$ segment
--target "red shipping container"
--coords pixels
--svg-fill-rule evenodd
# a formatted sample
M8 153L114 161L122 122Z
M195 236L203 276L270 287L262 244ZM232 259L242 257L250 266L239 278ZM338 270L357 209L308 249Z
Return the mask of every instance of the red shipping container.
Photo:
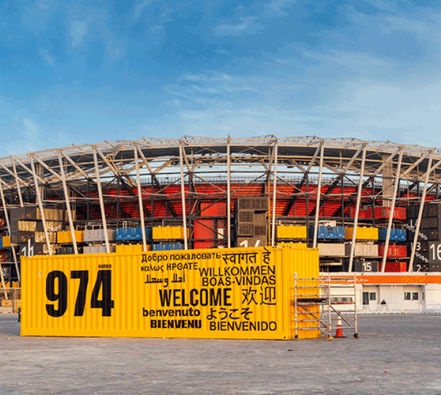
M407 246L403 245L389 245L388 250L387 256L390 257L407 257ZM384 254L385 246L383 245L379 245L379 256L383 256Z
M386 262L385 268L385 272L407 272L407 262ZM380 272L382 267L382 262L380 262L379 264L380 266L380 270L379 268Z
M360 209L359 212L359 218L363 219L367 219L372 218L372 213L371 209L363 210ZM350 213L351 217L354 218L355 218L355 214L356 210L355 208L351 208Z
M376 220L377 219L388 219L390 214L391 208L392 207L376 207L374 212ZM398 207L394 207L393 219L404 220L406 219L406 208Z
M199 241L197 240L212 239L218 238L214 230L215 224L215 220L198 220L194 222L194 249L198 249L211 248L214 246L215 241Z

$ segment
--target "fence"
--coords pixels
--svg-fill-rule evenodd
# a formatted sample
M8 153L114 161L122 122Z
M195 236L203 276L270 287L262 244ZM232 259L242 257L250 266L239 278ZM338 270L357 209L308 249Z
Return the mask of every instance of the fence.
M441 314L441 304L410 305L396 304L389 304L385 305L380 305L372 306L364 305L356 307L359 314L434 314Z

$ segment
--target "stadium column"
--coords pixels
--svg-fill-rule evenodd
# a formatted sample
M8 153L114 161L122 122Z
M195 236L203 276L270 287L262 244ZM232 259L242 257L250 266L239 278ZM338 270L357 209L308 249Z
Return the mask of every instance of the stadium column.
M0 189L1 197L5 218L7 225L9 234L11 235L11 231L10 226L8 215L5 198L4 197L3 188L1 184L2 181L3 183L3 180L1 180L0 185ZM6 286L3 273L3 270L1 266L1 261L0 263L0 273L2 284L4 290L5 298L8 299L8 296L6 290L5 291ZM18 275L19 277L19 273L17 263L16 266ZM12 244L12 249L14 252L14 247ZM14 256L15 258L15 253Z
M145 252L147 251L146 238L145 226L143 201L141 188L140 181L140 172L139 168L138 155L137 145L138 144L134 143L134 157L136 169L137 185L138 196L139 208L141 222L141 226L143 245L143 251Z
M231 143L231 139L229 135L228 134L227 147L227 244L228 248L231 248L231 177L231 159L230 155L231 155L230 145Z
M366 153L366 145L365 143L362 153L362 162L360 172L360 177L358 187L356 207L353 229L352 239L351 244L351 248L349 261L348 272L352 272L353 260L355 249L356 233L358 222L359 212L361 200L361 196L363 181Z
M103 229L104 233L106 248L106 252L110 254L110 247L107 229L107 226L105 210L101 185L100 178L98 163L97 154L98 150L96 146L93 146L93 154L97 183L97 187L99 196L99 200L101 212Z
M11 155L11 159L13 168L14 176L16 181L17 191L19 198L21 208L22 207L24 207L21 191L21 189L19 183L19 179L17 175L17 172L15 162Z
M313 248L317 248L318 221L320 208L321 181L322 179L323 162L324 152L324 146L325 144L323 139L320 144L320 153L319 170L319 174L317 190L316 205L315 213L314 228L313 244Z
M274 148L273 146L274 154L273 156L274 160L273 181L273 198L272 219L271 242L271 246L274 247L275 241L275 230L276 208L276 202L277 180L277 171L278 153L278 149L277 138L274 143Z
M390 210L387 230L386 237L382 262L381 272L384 272L385 270L386 263L391 231L392 223L393 216L396 202L396 197L398 192L398 188L400 183L400 174L404 147L402 147L400 151L398 164L395 179L394 188Z
M43 208L40 189L37 175L35 169L34 160L32 155L29 155L33 178L34 178L34 185L35 187L37 200L39 208L42 221L46 244L47 246L49 255L52 255L52 248L50 244L47 227L44 210Z
M186 218L185 191L184 179L183 162L183 145L182 140L180 140L179 145L180 164L181 184L181 190L182 212L183 223L184 233L184 249L186 250L188 249L187 230Z
M440 160L435 166L431 167L433 159L433 149L430 155L426 173L425 176L424 186L420 204L417 222L416 222L414 238L412 245L412 250L408 270L408 272L413 272L413 265L416 248L418 240L419 232L420 228L420 224L423 212L426 195L428 182L429 182L430 173L441 164Z
M58 152L58 156L61 176L63 187L64 194L66 205L68 216L69 224L71 232L72 240L73 245L75 254L78 254L78 251L76 238L72 215L68 190L66 180L66 176L65 176L63 160L59 149Z

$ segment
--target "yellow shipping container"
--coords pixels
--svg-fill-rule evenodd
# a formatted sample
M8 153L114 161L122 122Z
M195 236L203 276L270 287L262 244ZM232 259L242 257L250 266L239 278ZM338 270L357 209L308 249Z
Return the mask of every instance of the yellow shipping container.
M290 242L285 243L281 242L283 243L277 243L278 248L279 247L284 247L285 248L289 247L302 248L307 248L307 243L288 243Z
M116 248L116 253L119 254L127 254L138 253L143 252L143 245L117 245ZM151 250L151 246L149 245L146 246L148 252L149 251Z
M306 239L307 235L307 230L306 226L277 226L277 238L280 239Z
M2 238L3 242L3 247L11 247L11 241L10 236L5 236Z
M38 243L45 243L46 241L45 232L35 232L35 242ZM55 232L48 232L48 235L49 243L54 244L56 243L57 239L57 233Z
M213 250L199 250L135 253L128 255L112 254L48 256L36 256L22 260L22 313L21 334L32 336L96 336L151 337L224 338L253 339L293 339L295 331L294 290L294 272L299 277L319 277L318 249L260 247ZM299 331L299 338L312 338L321 335L318 330ZM319 309L315 306L306 313L297 315L297 319L311 319L310 313L317 315ZM314 328L314 322L301 322L299 326Z
M58 232L57 233L57 243L60 244L69 244L73 243L71 231L60 231ZM76 243L80 243L84 241L84 231L74 231L75 233Z
M8 307L12 306L12 301L13 303L12 299L2 299L1 302L1 306L4 307Z
M19 222L18 220L17 229L20 231L24 231L35 232L37 223L34 221L26 221L20 220Z
M179 226L175 226L177 227L153 227L153 229L152 236L153 240L180 240L184 239L184 228ZM187 230L187 238L188 236L188 228Z
M378 228L358 227L357 226L356 235L356 240L378 240ZM346 228L345 231L345 239L348 240L352 240L353 234L353 229L355 228Z

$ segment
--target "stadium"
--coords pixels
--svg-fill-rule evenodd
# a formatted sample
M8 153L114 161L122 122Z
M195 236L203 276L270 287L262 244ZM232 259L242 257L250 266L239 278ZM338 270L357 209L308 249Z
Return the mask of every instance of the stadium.
M0 159L1 213L1 261L3 282L20 282L20 257L36 255L57 255L107 253L136 246L144 251L191 250L300 244L319 249L321 273L359 273L360 305L377 309L382 299L388 298L388 304L414 309L422 309L441 303L437 298L441 284L439 273L441 269L441 205L439 201L439 185L441 173L441 150L434 148L350 139L324 139L317 137L278 138L274 136L246 138L211 138L186 136L180 139L141 138L135 141L105 141L91 145L77 145L17 155Z

